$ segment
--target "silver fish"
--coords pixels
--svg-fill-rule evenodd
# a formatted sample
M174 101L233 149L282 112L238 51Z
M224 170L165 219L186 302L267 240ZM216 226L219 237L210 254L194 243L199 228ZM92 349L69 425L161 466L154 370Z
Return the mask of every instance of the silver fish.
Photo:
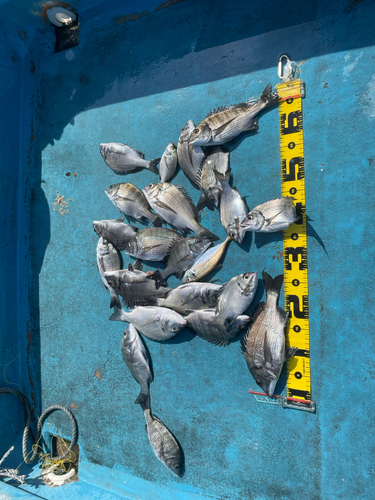
M210 166L211 166L213 170L221 174L221 175L225 175L229 168L229 157L230 153L224 150L219 146L213 146L208 149L207 158L210 162Z
M160 419L156 416L151 414L151 410L142 406L146 422L146 431L153 450L157 458L170 470L177 476L182 476L183 460L183 456L176 440L173 435Z
M243 313L248 308L254 297L257 288L258 282L257 274L249 272L234 277L227 282L219 298L216 310L217 315L222 321L227 320L231 320Z
M245 218L241 223L240 227L246 231L263 232L272 232L281 231L287 228L298 219L296 212L296 207L292 198L287 196L270 200L263 204L259 205L249 212Z
M178 279L181 279L184 271L190 267L211 244L211 240L207 238L203 239L199 237L188 237L179 241L173 248L167 262L165 269L161 271L156 271L148 277L155 281L157 290L162 285L166 283L166 278L171 275L176 275Z
M241 228L240 224L246 216L247 210L246 206L239 192L236 187L231 187L229 181L231 170L228 170L221 182L223 187L220 204L220 215L221 223L228 235L238 243L242 242L245 234L245 230Z
M252 319L252 323L249 328L242 342L242 349L249 369L256 382L264 391L269 396L273 394L283 366L284 361L294 356L298 348L292 347L285 349L285 339L284 330L289 314L279 307L277 303L283 281L283 275L278 276L274 279L264 271L262 274L265 284L267 296L267 303L261 302L258 307Z
M163 307L148 306L144 307L135 307L131 312L127 312L120 308L115 307L115 312L108 318L113 321L123 321L131 323L135 326L136 329L149 339L162 341L174 337L187 323L185 319L177 312Z
M219 239L207 229L198 224L199 216L198 212L189 195L183 187L174 185L167 183L160 183L158 184L151 184L142 189L150 205L157 214L168 223L181 230L189 229L195 232L199 236L203 238L209 237L213 240Z
M177 149L173 142L170 142L167 147L161 159L160 164L160 176L161 182L166 182L173 177L176 169L177 163Z
M197 182L197 176L200 167L205 156L201 147L189 145L188 140L195 127L194 123L190 119L182 130L177 146L178 162L182 170L195 188L199 189Z
M137 331L135 327L130 323L124 333L121 346L122 355L125 362L134 378L141 387L140 393L135 401L136 404L145 404L149 409L150 405L150 397L149 388L150 384L153 380L153 375L150 367L151 363L149 352Z
M145 168L158 175L159 173L157 168L160 158L149 160L145 160L144 154L132 148L125 144L117 143L102 143L100 146L100 152L105 162L112 170L118 174L126 174L140 168Z
M189 141L189 145L199 146L218 145L226 143L245 131L258 129L258 124L255 118L260 111L278 102L279 98L277 94L272 92L271 84L268 84L259 98L254 103L254 100L246 102L219 108L210 112L207 116L192 132Z
M217 173L224 177L229 168L229 152L225 152L218 146L214 147L210 148L210 153L203 161L198 174L198 184L201 190L201 196L197 204L197 209L200 210L206 206L211 210L219 207L220 200L223 189Z
M93 226L96 233L100 236L107 240L111 243L119 250L123 250L125 246L136 233L138 230L138 228L124 223L122 218L118 218L120 219L111 220L93 221Z
M185 273L183 280L184 284L195 281L198 281L202 279L208 274L213 271L220 261L224 254L226 247L229 243L231 241L231 237L228 236L226 240L222 243L210 248L203 253Z
M105 277L110 286L114 288L117 293L121 295L125 304L129 307L138 306L153 305L158 297L163 299L170 289L162 287L156 288L154 281L149 279L149 275L143 271L131 268L127 270L114 271L105 273Z
M140 259L154 261L161 261L168 255L169 255L175 244L184 237L176 231L171 229L150 227L143 229L134 235L130 241L125 245L124 250L126 253Z
M105 272L112 271L117 271L121 269L121 264L120 255L111 243L101 237L98 242L97 247L97 263L98 269L105 287L109 290L111 297L110 308L115 307L113 306L121 307L120 301L117 293L113 287L109 284L105 276Z
M158 215L153 214L150 210L150 207L143 193L137 187L130 183L121 183L112 185L104 191L116 207L123 213L128 216L130 216L140 221L144 218L151 220L154 225L158 227L162 225L163 222Z
M157 299L156 305L170 308L182 314L188 314L186 310L212 308L216 307L219 296L224 286L211 283L200 283L185 284L169 291L165 298Z
M200 337L216 345L225 346L239 334L240 330L245 327L246 323L250 321L250 317L246 315L239 315L235 318L230 320L221 320L214 309L206 309L202 310L198 310L190 311L189 315L185 317L188 324L195 332Z

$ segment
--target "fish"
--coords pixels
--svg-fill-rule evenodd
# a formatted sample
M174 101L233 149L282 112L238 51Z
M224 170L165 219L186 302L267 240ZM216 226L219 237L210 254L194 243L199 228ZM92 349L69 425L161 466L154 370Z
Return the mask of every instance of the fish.
M147 408L150 408L150 395L149 388L150 384L153 380L153 374L151 370L151 361L149 353L141 337L138 333L134 325L130 323L124 333L121 345L121 350L122 356L132 375L141 387L141 390L134 404L145 404Z
M166 182L173 177L176 169L177 163L177 149L173 142L170 142L167 147L161 159L160 164L160 176L161 182Z
M170 470L177 476L181 476L183 472L183 456L179 445L173 435L161 420L156 415L152 415L151 410L142 405L146 422L146 431L153 450L157 458Z
M207 116L192 132L188 140L189 145L200 146L221 145L233 139L243 132L258 129L258 120L255 118L260 111L277 103L279 99L277 92L273 93L271 84L268 84L260 96L256 101L252 100L247 102L218 108L210 112Z
M216 309L216 313L221 320L231 320L243 313L248 308L254 297L258 284L258 280L256 272L247 272L234 277L226 283L220 296L218 302Z
M208 274L213 271L220 261L224 254L227 246L231 240L231 238L229 235L226 240L222 243L212 247L205 251L194 263L185 273L183 280L184 284L191 282L198 281L204 278Z
M138 230L138 228L124 223L122 218L118 218L120 219L111 220L93 221L94 230L97 234L105 239L111 243L115 247L119 250L123 250L125 246L136 233Z
M296 207L294 203L293 198L286 196L284 197L276 198L259 205L249 212L245 218L241 223L240 227L246 231L263 232L274 232L286 229L299 218L296 214Z
M202 162L198 175L198 184L201 191L201 196L197 204L197 209L200 210L206 206L211 210L219 207L220 200L223 189L218 174L224 177L229 168L229 152L224 152L220 146L215 146L210 148L210 152Z
M113 271L117 271L121 269L121 260L120 256L118 252L111 243L104 239L105 238L100 237L97 246L97 263L98 269L102 279L104 286L109 290L111 297L110 308L115 307L113 306L121 307L120 301L118 295L116 291L108 282L105 276L105 272Z
M216 345L225 346L232 340L239 335L240 330L244 328L246 324L250 321L250 317L246 315L238 315L237 317L230 320L221 320L216 313L215 309L205 309L201 310L191 310L185 318L188 324L195 332L198 336Z
M125 144L117 143L102 143L100 146L100 152L107 165L117 174L126 174L140 168L145 168L158 175L159 173L157 166L161 159L162 158L158 158L150 160L145 160L144 154L132 148Z
M161 183L157 184L150 184L142 189L149 203L155 212L164 220L169 224L181 230L189 229L202 238L209 238L213 240L218 240L218 237L199 224L199 214L188 193L183 187L174 185L167 183Z
M161 287L156 288L154 281L148 278L148 274L138 269L134 269L131 265L130 269L117 271L106 272L104 275L108 283L118 294L122 296L124 303L127 307L141 306L154 305L157 298L164 298L170 289L161 286Z
M149 227L150 228L145 228L135 234L123 249L126 253L140 259L154 261L161 261L168 255L169 255L175 244L183 238L183 235L172 229L163 228Z
M156 305L170 308L182 314L188 314L186 310L215 308L220 294L224 286L212 283L196 282L198 283L192 282L193 283L184 284L168 292L165 297L156 300Z
M228 235L238 243L242 243L245 234L245 230L241 228L240 224L246 216L247 210L246 206L237 188L230 186L229 181L231 172L230 168L221 180L223 191L221 195L220 206L220 215L221 223Z
M219 146L213 146L208 149L207 157L213 170L223 175L225 175L229 168L229 157L230 153Z
M127 216L130 216L140 221L144 218L149 219L156 227L160 227L163 222L161 218L158 215L154 214L150 211L150 207L144 194L137 187L130 183L121 183L112 185L105 190L105 192L114 205L123 213Z
M166 278L171 275L176 275L177 279L181 279L183 274L200 256L211 245L211 241L209 238L191 237L187 237L176 243L169 256L166 267L161 271L158 270L148 276L148 278L154 280L158 290L160 286L166 284Z
M288 317L288 313L278 306L278 299L283 281L283 274L273 278L263 270L262 276L265 284L267 299L266 303L262 302L259 305L252 319L252 322L247 331L243 339L241 346L248 367L258 386L260 386L266 394L270 396L274 393L277 382L279 378L284 361L294 356L299 348L293 347L285 348L285 337L284 330Z
M192 146L187 142L191 134L195 127L194 123L190 119L182 130L177 146L178 163L186 176L195 188L199 189L197 182L197 175L205 155L202 148L199 146Z
M115 307L115 312L108 318L112 321L123 321L132 323L137 330L149 339L161 341L173 338L187 323L185 319L177 312L167 308L155 306L142 306L136 307L130 312L127 312L120 308Z

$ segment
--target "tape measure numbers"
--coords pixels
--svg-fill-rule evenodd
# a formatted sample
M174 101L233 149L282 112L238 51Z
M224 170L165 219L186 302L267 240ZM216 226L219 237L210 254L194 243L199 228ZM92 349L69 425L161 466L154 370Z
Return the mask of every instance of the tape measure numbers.
M298 351L294 357L287 361L287 405L296 408L315 410L315 406L311 399L310 350L308 288L307 249L306 211L304 154L302 102L302 95L303 83L300 79L277 85L277 91L280 97L279 112L282 195L293 197L300 219L283 232L284 252L284 278L285 310L289 311L289 317L285 331L287 346L298 347Z

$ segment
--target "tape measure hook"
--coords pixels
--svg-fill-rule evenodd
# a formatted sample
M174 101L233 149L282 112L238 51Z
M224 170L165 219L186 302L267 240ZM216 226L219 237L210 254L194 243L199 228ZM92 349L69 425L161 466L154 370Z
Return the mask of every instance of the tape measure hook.
M278 75L280 79L283 79L284 75L284 63L285 65L290 61L289 57L285 54L283 54L279 57L278 62ZM285 64L283 61L285 58Z

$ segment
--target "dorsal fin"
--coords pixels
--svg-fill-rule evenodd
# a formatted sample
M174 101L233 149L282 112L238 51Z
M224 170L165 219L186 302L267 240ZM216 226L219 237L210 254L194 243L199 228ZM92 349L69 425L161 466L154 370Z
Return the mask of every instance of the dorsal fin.
M200 215L196 207L189 194L183 186L178 185L174 186L186 197L189 202L190 203L195 215L197 222L200 222Z
M211 116L227 110L239 108L247 107L247 103L237 103L239 104L235 104L226 106L221 106L209 112L206 117L207 118Z
M201 190L201 178L204 165L205 162L207 158L205 157L203 157L200 164L197 174L197 179L196 177L197 183L197 184Z
M134 262L133 269L134 270L142 271L143 265L143 263L141 259L138 259Z
M130 262L128 265L128 270L130 271L134 271L134 268L132 264Z

